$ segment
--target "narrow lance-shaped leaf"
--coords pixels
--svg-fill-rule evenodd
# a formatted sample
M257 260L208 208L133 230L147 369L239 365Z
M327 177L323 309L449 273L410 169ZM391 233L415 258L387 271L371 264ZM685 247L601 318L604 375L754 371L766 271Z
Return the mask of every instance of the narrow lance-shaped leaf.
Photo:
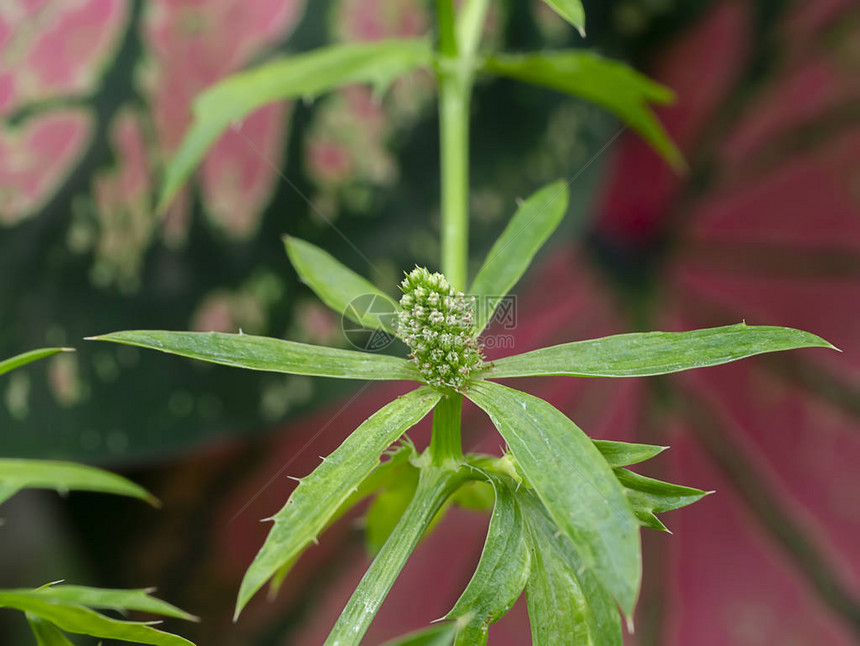
M627 615L631 617L638 594L641 576L641 557L638 524L621 486L605 460L589 438L567 417L548 403L536 397L490 382L482 381L472 385L466 395L487 413L506 442L523 475L532 486L559 528L570 537L586 564L617 601Z
M285 237L284 241L289 258L301 278L317 295L326 304L341 316L346 316L365 327L394 333L396 329L396 314L399 308L396 303L368 281L345 266L329 254L316 246L296 238Z
M285 340L242 334L230 334L211 332L179 332L154 330L116 332L89 339L112 342L140 347L223 365L254 370L323 377L370 380L420 380L420 376L411 363L404 359L387 355L360 352L294 342Z
M567 210L569 195L567 184L561 180L539 190L523 202L501 235L490 250L469 291L469 295L476 297L475 329L479 334L491 319L499 300L509 293L528 268L537 252L557 227Z
M167 206L219 136L234 122L242 119L258 108L275 101L294 98L312 98L341 86L356 83L370 83L383 90L394 79L415 69L429 65L434 54L428 39L412 39L334 45L259 66L226 78L201 93L193 102L193 121L178 150L167 166L159 202L159 211Z
M46 460L0 459L0 504L22 489L31 488L53 489L63 493L73 490L89 491L128 496L146 501L154 505L158 504L157 499L140 486L118 475L96 468L73 463Z
M160 631L145 623L113 619L82 606L44 597L38 591L26 590L0 590L0 607L14 608L37 616L66 632L153 646L193 646L192 642L181 637Z
M388 459L374 468L351 493L334 514L329 517L322 531L324 531L360 502L381 489L394 485L404 477L404 472L417 471L417 468L410 463L410 459L417 454L414 446L406 437L401 445L387 452ZM298 557L297 556L285 563L272 578L270 582L269 593L270 598L276 595Z
M337 621L326 641L324 646L358 646L370 624L413 550L448 496L465 478L464 470L454 471L430 467L423 470L415 496L392 534L366 572Z
M64 352L73 352L74 348L44 348L23 353L4 360L0 362L0 375L8 372L34 361Z
M263 546L244 576L240 589L236 612L237 617L249 600L268 580L306 548L326 526L330 517L335 513L379 463L380 456L386 448L426 415L439 400L440 395L427 388L420 388L395 400L378 411L362 424L308 476L302 479L283 509L274 516L274 525Z
M695 503L710 493L694 488L661 481L632 472L626 469L616 468L614 471L619 481L624 487L634 512L642 525L652 529L668 531L665 525L657 518L655 514L674 510Z
M617 607L612 598L585 566L568 537L559 532L540 500L529 491L522 489L517 496L528 530L532 562L526 593L534 646L554 646L558 644L581 644L585 646L622 646L622 637L620 618Z
M585 99L606 108L643 137L659 153L676 168L683 169L685 165L681 154L664 130L648 104L668 104L675 98L671 91L637 72L623 63L607 59L591 52L579 50L567 50L537 54L498 54L487 59L485 69L490 73L545 87Z
M669 447L605 440L593 440L594 444L611 467L620 467L632 465L646 461L658 455Z
M529 573L530 556L523 519L512 486L500 478L494 476L491 480L495 493L496 499L484 547L475 572L466 588L445 619L456 621L458 632L455 646L479 646L487 643L488 626L502 618L514 604L524 589Z
M113 610L117 611L132 610L191 621L198 621L196 617L166 602L151 596L154 589L108 589L61 584L45 586L34 592L45 598L86 606L95 609Z
M558 345L504 358L494 362L483 374L488 378L497 378L544 375L558 375L588 377L639 377L665 374L722 364L764 353L811 347L836 348L814 334L790 328L770 326L750 326L741 324L683 332L657 332L624 334Z
M75 646L68 639L62 631L52 624L39 618L31 613L27 613L26 616L38 646Z
M580 35L585 36L585 12L580 0L544 0L545 3L579 31Z

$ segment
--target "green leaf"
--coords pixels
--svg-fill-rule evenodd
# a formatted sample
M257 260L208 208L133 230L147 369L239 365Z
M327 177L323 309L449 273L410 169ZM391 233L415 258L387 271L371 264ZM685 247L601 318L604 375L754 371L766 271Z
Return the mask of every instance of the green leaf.
M382 646L452 646L456 628L453 624L445 623L443 624L437 624L408 634L387 642Z
M64 352L73 352L74 348L44 348L23 353L4 360L0 362L0 375L8 372L34 361Z
M836 348L816 335L791 328L770 326L750 326L741 324L683 332L658 332L623 334L596 339L563 344L504 358L494 362L483 374L487 378L497 378L548 375L558 375L588 377L638 377L658 375L717 365L764 353L811 347Z
M675 100L672 91L649 79L623 63L607 59L591 52L579 50L564 50L538 54L507 54L490 57L485 64L485 70L490 73L545 87L585 99L606 108L637 132L659 153L677 169L682 170L685 166L682 155L666 133L648 104L666 104Z
M333 515L329 517L322 531L326 530L347 512L364 499L382 489L394 485L410 472L417 471L411 461L417 454L414 445L405 437L402 444L387 452L388 459L376 466L373 470L349 496ZM294 558L285 563L272 578L270 584L269 596L273 597L277 593L292 567L298 559L298 553Z
M434 57L429 39L411 39L334 45L259 66L224 79L198 95L193 104L193 121L178 150L167 166L159 202L159 211L167 206L217 139L231 124L244 118L260 107L279 100L300 98L309 99L344 85L359 83L370 83L380 90L386 88L394 79L415 69L430 65Z
M362 424L308 476L302 479L283 509L274 516L274 524L263 546L244 576L237 601L236 617L256 592L279 570L298 556L326 526L330 517L335 514L379 463L380 455L408 429L422 419L435 405L440 398L439 394L427 388L420 388L393 401L378 411Z
M594 444L611 467L621 467L643 462L652 458L659 454L669 447L604 440L593 440Z
M370 624L410 555L448 496L459 486L465 477L466 469L454 471L430 466L422 470L421 477L415 496L389 538L366 572L337 621L326 641L325 646L358 646Z
M408 471L404 470L402 479L388 486L385 490L378 494L370 506L365 518L365 542L368 552L373 556L378 553L392 532L408 506L414 495L418 482L419 469L414 468Z
M166 602L150 596L154 589L107 589L62 584L45 586L35 591L41 596L59 601L85 606L95 609L101 609L121 611L133 610L190 621L199 621L196 617Z
M567 536L557 531L557 527L538 498L522 487L516 496L527 526L532 564L526 592L534 646L554 646L558 644L574 644L586 646L622 646L621 618L613 599L584 565L579 555Z
M478 480L467 482L454 493L449 500L453 504L464 509L476 511L486 511L490 510L494 507L495 495L492 485L484 481Z
M30 613L26 613L26 617L37 642L37 646L74 646L70 640L54 625L41 619L37 616Z
M493 477L490 481L494 488L496 499L484 547L475 572L466 588L445 619L456 620L458 627L456 646L484 645L487 641L489 625L501 619L514 604L524 589L529 573L530 556L526 538L525 526L511 486L500 478Z
M383 380L420 380L420 375L409 361L397 357L318 346L259 336L210 332L124 331L90 338L89 340L107 341L140 347L228 366L271 372L350 379Z
M73 463L46 460L0 459L0 504L22 489L31 488L54 489L61 493L65 493L71 490L90 491L122 495L140 499L157 506L158 500L140 486L118 475L96 468Z
M630 471L626 469L616 468L614 471L619 481L623 485L634 512L643 526L653 529L668 531L664 524L654 514L674 510L694 503L711 493L690 487L665 482L647 477Z
M394 301L368 281L343 265L329 254L314 245L296 238L285 237L284 240L288 255L294 267L303 281L313 290L322 301L340 315L345 316L367 328L384 330L391 333L396 331L396 314L400 308Z
M41 591L27 590L1 590L0 595L0 607L8 607L32 614L66 632L87 635L105 639L111 639L155 646L193 646L192 642L178 636L157 630L146 623L125 621L111 618L84 607L44 596Z
M581 36L585 37L585 12L580 0L544 0L544 2L563 18L578 30Z
M509 293L528 268L537 252L557 227L567 210L569 195L567 183L557 181L537 191L523 203L489 252L469 291L469 295L476 297L478 304L475 320L475 329L479 333L487 326L500 299Z
M547 402L533 396L486 381L473 384L466 395L487 413L506 442L520 470L534 489L561 530L569 536L580 553L586 566L591 569L628 616L632 615L641 580L641 557L638 524L621 486L606 461L592 442L573 422Z

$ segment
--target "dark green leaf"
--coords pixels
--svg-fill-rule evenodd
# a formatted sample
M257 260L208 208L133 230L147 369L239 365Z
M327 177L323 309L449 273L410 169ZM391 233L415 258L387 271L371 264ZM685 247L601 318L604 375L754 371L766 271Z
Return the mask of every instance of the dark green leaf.
M44 596L39 591L29 590L1 590L0 595L0 607L10 607L35 615L66 632L155 646L194 646L191 642L180 637L160 631L145 623L119 620L111 618L84 607Z
M396 331L396 316L399 306L390 298L365 279L346 267L329 254L316 246L296 238L285 237L284 241L289 258L301 278L317 295L322 301L340 315L345 316L367 328L384 330L391 333Z
M68 639L61 630L52 624L39 618L31 613L26 613L27 620L34 635L38 646L75 646Z
M586 99L609 110L641 135L669 162L678 169L684 168L683 157L664 130L648 104L669 104L675 97L670 90L652 81L621 62L606 59L594 53L580 50L566 50L539 54L507 55L496 55L487 60L485 68L490 73L545 87Z
M501 359L493 363L483 375L488 378L552 375L591 377L637 377L658 375L717 365L764 353L811 347L835 348L828 342L810 333L785 327L765 326L750 326L741 324L683 332L658 332L623 334L591 340L563 344Z
M677 509L694 503L712 492L708 492L693 488L661 481L637 474L626 469L616 468L614 471L619 481L624 487L635 514L643 526L653 529L668 531L664 524L654 514Z
M382 380L421 380L418 372L409 361L397 357L318 346L259 336L210 332L134 331L123 331L92 338L91 340L107 341L157 350L167 353L228 366L271 372L351 379Z
M468 585L445 619L457 621L458 634L454 644L466 646L486 644L489 625L501 619L514 604L524 589L529 573L530 556L526 539L526 529L511 486L500 478L491 478L496 498L484 547L476 570Z
M31 351L14 356L0 362L0 375L37 360L44 358L63 352L73 352L74 348L45 348Z
M236 617L255 593L284 566L293 561L317 536L327 525L331 516L335 514L379 463L380 455L407 430L423 418L438 402L440 395L426 388L420 388L386 405L362 424L308 476L302 479L285 506L273 518L275 523L263 546L244 576L240 589L236 612Z
M479 382L472 385L466 395L488 414L505 440L522 473L534 489L559 527L570 537L586 564L614 597L627 615L631 617L638 594L641 576L641 559L638 524L621 486L605 460L589 438L567 417L548 403L536 397L490 382Z
M585 14L584 9L580 0L543 0L549 6L568 22L578 30L581 36L585 37Z
M522 487L517 496L529 533L532 564L526 592L534 646L554 646L558 644L573 644L587 646L621 646L622 640L620 617L613 599L584 565L579 555L567 536L557 531L557 527L538 498Z
M90 491L122 495L140 499L157 506L158 501L140 486L118 475L96 468L73 463L44 460L0 459L0 504L22 489L31 488L53 489L63 493L73 490Z
M558 181L541 189L527 199L519 208L501 235L490 250L469 291L469 295L477 298L477 310L475 314L475 329L480 333L489 322L500 299L508 294L529 267L535 255L547 239L555 230L566 212L569 198L567 183Z
M611 467L621 467L643 462L652 458L659 454L669 447L604 440L593 440L594 444Z
M208 150L228 127L266 104L283 99L312 98L341 86L356 83L371 83L381 90L396 78L417 68L428 66L432 62L433 52L428 39L412 39L333 45L271 63L231 76L208 88L195 99L193 106L193 121L178 150L167 166L159 202L159 210L163 210L191 175Z
M410 555L448 496L456 489L463 480L465 470L457 471L433 467L422 469L420 482L413 499L393 532L363 577L337 621L326 642L326 646L358 646L366 631Z

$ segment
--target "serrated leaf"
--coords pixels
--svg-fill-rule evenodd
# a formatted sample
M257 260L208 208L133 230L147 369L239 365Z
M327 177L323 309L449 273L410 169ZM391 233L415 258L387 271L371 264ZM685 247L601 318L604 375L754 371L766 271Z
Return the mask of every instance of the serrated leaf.
M43 597L56 600L85 606L94 609L122 611L133 610L190 621L198 621L196 617L166 602L151 596L152 590L144 589L108 589L62 584L43 586L34 592Z
M159 200L159 211L164 209L191 175L208 150L228 127L266 104L285 99L312 98L341 86L358 83L372 83L378 90L387 87L394 79L415 69L430 65L433 59L432 47L428 39L410 39L333 45L259 66L226 78L202 92L193 103L193 120L176 153L168 163Z
M272 338L241 334L230 334L210 332L134 331L122 331L91 338L90 340L106 341L140 347L223 365L254 370L323 377L370 380L407 380L420 381L420 375L410 362L398 357L312 345Z
M374 285L345 266L329 254L313 244L291 237L285 237L284 242L289 258L301 278L317 295L326 304L341 316L346 316L357 323L371 329L384 330L393 334L396 330L396 314L399 308L395 301L378 289Z
M722 364L765 353L811 347L836 348L816 335L791 328L770 326L750 326L741 324L683 332L656 332L623 334L553 346L497 360L483 373L486 378L498 378L547 375L591 377L638 377L659 375Z
M501 479L493 477L491 481L496 498L484 547L475 572L463 593L444 619L456 621L458 632L455 644L465 646L486 644L489 625L501 619L512 607L524 589L529 573L530 556L523 519L512 488Z
M617 601L627 616L631 616L638 594L641 577L641 557L638 524L621 486L605 460L589 438L567 417L548 403L536 397L494 383L482 381L473 384L466 395L487 413L506 442L520 469L560 528L570 537L586 564Z
M685 165L682 155L665 131L649 105L671 103L675 97L671 91L637 72L626 64L608 59L591 52L580 50L565 50L537 54L501 54L490 57L485 64L486 71L496 75L503 76L573 95L595 103L607 109L638 133L675 168L683 169Z
M358 646L370 624L413 550L451 492L459 486L465 476L465 470L452 471L447 469L429 467L422 470L420 482L413 499L391 535L364 575L325 642L325 646Z
M569 195L567 184L561 180L543 187L523 202L501 235L490 250L469 291L469 295L477 298L477 310L475 314L475 329L479 334L489 322L500 299L508 294L528 268L537 252L557 227L567 210Z
M654 515L673 510L695 503L710 493L699 489L670 483L647 477L630 471L626 469L616 468L614 471L619 481L624 487L634 512L642 525L657 530L668 531L664 524Z
M569 23L577 29L581 36L585 37L585 12L580 0L544 0L544 2Z
M404 471L415 471L416 467L411 464L411 459L417 455L414 445L408 439L392 450L386 452L388 459L382 462L371 471L328 520L321 533L327 529L357 504L374 493L399 481L403 476ZM298 559L298 553L294 558L285 563L271 579L269 592L271 598L277 593L292 567Z
M0 375L4 374L29 363L44 358L49 357L62 352L73 352L74 348L44 348L27 352L11 357L0 362Z
M387 642L383 646L452 646L456 629L454 625L445 623L446 624L437 624L408 634Z
M574 644L586 646L622 646L622 637L620 617L613 599L584 565L579 554L567 536L561 533L538 498L523 487L516 496L527 526L532 563L526 593L534 646L554 646L558 644Z
M56 599L47 598L38 591L26 590L1 590L0 595L0 607L9 607L33 614L66 632L155 646L193 646L192 642L181 637L160 631L145 623L113 619L84 607Z
M74 646L60 629L49 622L43 620L31 613L26 613L26 617L37 643L37 646Z
M93 467L60 461L15 459L0 459L0 504L22 489L29 488L54 489L61 493L73 490L99 492L127 496L140 499L155 505L159 504L157 499L140 486L118 475Z
M594 444L611 467L620 467L632 465L646 461L656 456L669 447L605 440L593 440Z
M393 401L378 411L362 424L308 476L302 479L285 506L273 518L275 523L263 546L244 576L237 601L236 617L256 592L284 566L297 557L325 528L329 520L379 463L380 455L407 430L423 418L438 402L441 395L427 388L420 388Z

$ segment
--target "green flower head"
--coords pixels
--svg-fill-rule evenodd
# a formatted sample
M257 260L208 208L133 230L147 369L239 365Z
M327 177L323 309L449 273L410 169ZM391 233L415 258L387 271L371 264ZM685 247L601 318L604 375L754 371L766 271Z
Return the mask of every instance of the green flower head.
M429 385L461 391L473 373L479 368L482 362L482 355L473 324L473 303L463 293L454 289L441 273L431 273L423 267L417 267L407 275L400 285L403 295L400 302L402 310L399 316L399 330L401 337L411 350L410 356Z

